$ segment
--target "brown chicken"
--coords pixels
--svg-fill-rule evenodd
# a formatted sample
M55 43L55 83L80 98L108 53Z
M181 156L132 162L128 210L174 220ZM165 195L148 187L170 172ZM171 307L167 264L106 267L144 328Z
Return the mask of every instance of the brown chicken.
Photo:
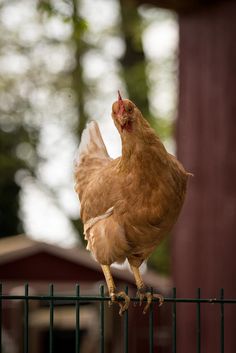
M110 270L110 265L115 262L123 263L127 258L138 289L137 294L141 302L146 297L147 303L144 309L144 314L147 310L153 297L158 297L161 305L163 298L160 294L152 294L144 284L139 271L140 266L149 256L173 226L179 214L185 197L187 180L189 175L175 157L168 153L160 140L134 103L127 99L123 100L118 91L118 100L112 105L112 118L122 140L122 156L116 159L110 159L96 122L91 122L84 131L75 164L75 189L79 196L81 204L81 217L84 224L84 231L87 247L101 265L106 281L112 302L118 302L120 309L120 314L128 308L130 298L123 292L117 292ZM122 297L124 299L118 301L118 297Z

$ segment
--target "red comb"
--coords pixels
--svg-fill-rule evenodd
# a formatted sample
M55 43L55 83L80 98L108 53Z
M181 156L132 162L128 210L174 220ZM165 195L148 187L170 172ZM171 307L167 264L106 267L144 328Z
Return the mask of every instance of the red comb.
M120 111L121 109L123 113L125 110L125 106L119 90L118 91L118 101L120 109Z
M118 99L119 101L123 99L122 98L119 90L118 91Z

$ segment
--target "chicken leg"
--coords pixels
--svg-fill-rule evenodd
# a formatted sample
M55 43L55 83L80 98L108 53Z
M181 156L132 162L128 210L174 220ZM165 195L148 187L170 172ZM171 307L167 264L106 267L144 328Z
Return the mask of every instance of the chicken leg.
M151 290L146 287L143 281L138 267L131 265L130 266L130 267L133 273L138 291L137 292L137 296L139 297L140 301L140 307L145 296L147 300L147 304L145 306L143 310L143 314L147 314L146 313L154 297L159 299L159 306L161 306L162 305L164 301L164 297L160 294L155 294L151 293Z
M113 279L110 269L110 266L108 265L101 265L105 278L107 285L109 294L111 298L111 303L116 303L118 304L120 308L119 313L120 316L122 316L123 312L127 310L129 306L130 300L129 296L123 291L117 292L116 293L116 288ZM124 301L119 301L118 298L120 297L124 299Z

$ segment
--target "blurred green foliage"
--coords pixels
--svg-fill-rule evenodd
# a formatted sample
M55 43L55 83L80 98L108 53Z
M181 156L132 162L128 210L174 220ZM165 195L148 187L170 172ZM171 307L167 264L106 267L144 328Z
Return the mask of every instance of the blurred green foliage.
M169 235L164 238L164 239L152 254L149 258L147 262L148 266L159 273L165 275L169 275L170 273L171 268L170 255L170 235Z

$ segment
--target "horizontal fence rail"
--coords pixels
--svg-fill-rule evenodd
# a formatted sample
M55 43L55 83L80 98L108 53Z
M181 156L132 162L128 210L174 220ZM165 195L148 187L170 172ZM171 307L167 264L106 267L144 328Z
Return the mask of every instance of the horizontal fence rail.
M30 310L29 303L32 301L38 301L47 303L49 307L49 321L48 325L49 329L49 345L48 349L49 353L55 353L54 346L55 341L54 332L54 315L55 307L58 301L62 302L69 302L73 304L75 312L75 353L80 353L80 343L81 339L80 324L80 313L82 304L90 302L95 302L99 304L99 333L100 341L98 351L100 353L105 353L106 349L105 344L105 302L110 302L110 297L105 295L104 286L100 286L100 291L99 295L90 296L84 295L80 295L80 285L76 285L74 295L56 295L53 284L49 285L48 293L44 295L33 295L29 294L29 284L24 284L24 292L22 295L8 294L4 294L2 284L0 284L0 353L4 353L2 349L3 343L2 335L3 329L3 305L4 301L15 301L19 300L23 302L23 347L22 352L29 353L29 318ZM179 303L191 303L196 305L196 352L201 353L201 305L205 303L210 304L218 304L220 309L219 314L220 338L220 353L224 353L224 308L226 304L236 304L236 299L229 299L224 297L224 290L221 289L218 298L201 298L201 292L198 287L195 298L178 298L176 288L173 288L172 297L164 297L164 303L171 303L172 337L172 353L177 353L177 308ZM149 353L154 353L154 322L155 312L154 307L158 307L158 299L154 298L149 310ZM123 315L124 326L123 339L124 337L123 348L123 352L128 353L129 349L129 311L127 310ZM139 297L130 297L131 302L139 302ZM128 287L126 287L126 294L128 294ZM123 301L123 298L118 298L119 301Z

